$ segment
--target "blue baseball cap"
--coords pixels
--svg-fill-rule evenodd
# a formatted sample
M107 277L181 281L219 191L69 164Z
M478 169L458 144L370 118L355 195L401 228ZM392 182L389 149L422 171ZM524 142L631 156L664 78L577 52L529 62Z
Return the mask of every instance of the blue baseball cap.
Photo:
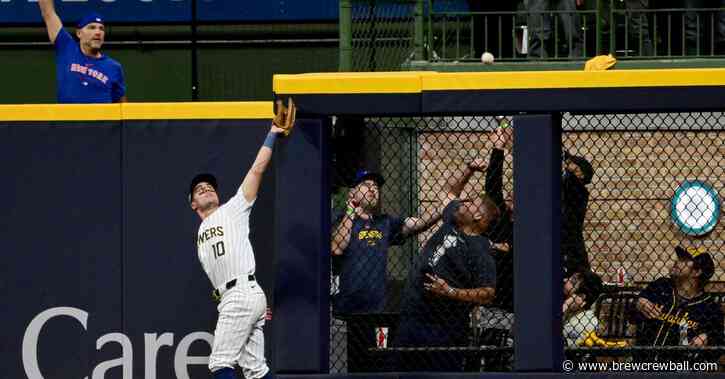
M385 181L383 177L378 173L362 169L357 172L352 186L356 186L361 183L367 180L372 180L379 186L377 187L382 187Z
M91 23L99 23L103 25L105 24L103 16L97 13L93 12L84 16L78 21L77 26L78 28L82 28Z
M190 183L188 191L188 201L191 203L193 197L193 193L196 186L200 183L204 182L208 183L213 187L215 191L218 191L218 183L216 178L213 174L207 173L202 173L195 176Z

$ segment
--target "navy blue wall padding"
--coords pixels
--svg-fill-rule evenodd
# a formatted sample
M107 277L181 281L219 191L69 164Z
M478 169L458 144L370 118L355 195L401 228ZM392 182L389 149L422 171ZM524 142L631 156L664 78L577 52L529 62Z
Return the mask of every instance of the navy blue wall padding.
M329 320L329 280L330 242L329 231L330 215L328 144L329 125L325 119L298 119L295 131L289 140L284 140L279 148L277 159L277 223L275 234L279 236L277 257L276 317L274 344L278 373L320 373L328 370Z
M439 90L422 92L422 111L431 114L461 115L466 114L480 115L513 114L520 112L532 113L569 112L616 113L696 111L718 111L722 109L722 103L717 100L725 89L720 86L696 86L692 87L661 87L656 89L639 87L623 88L565 88L543 89L499 89L477 90ZM693 99L684 103L683 98ZM654 96L657 100L652 102Z
M325 115L333 109L336 116L353 115L358 116L367 114L374 110L375 115L416 115L423 111L421 107L422 95L418 93L387 93L385 94L306 94L292 96L299 110L304 110L305 114ZM279 99L286 99L289 95L279 95Z
M121 251L122 229L121 220L120 153L121 135L117 123L77 123L72 126L28 125L0 128L0 169L3 179L0 188L3 210L0 232L2 243L2 257L0 287L3 327L0 349L0 378L25 378L21 355L24 333L33 317L49 308L71 306L88 311L87 331L78 321L70 317L53 318L41 329L37 349L41 373L46 379L55 378L84 377L92 363L116 357L115 352L95 350L95 341L110 330L120 330L122 326L121 275Z
M514 118L514 138L516 142L514 153L514 183L515 203L514 243L516 250L514 257L514 280L516 321L514 327L515 339L515 371L561 371L563 355L561 309L562 299L562 278L559 248L560 240L561 136L561 114L520 116Z
M187 200L188 186L193 176L201 172L211 172L218 178L220 201L225 202L236 193L259 150L269 129L267 120L233 121L206 120L202 121L126 121L124 130L125 160L125 197L126 244L124 248L124 301L126 305L125 329L129 335L143 337L144 331L174 331L174 347L188 333L198 330L213 332L217 316L216 304L211 298L212 287L199 262L194 241L201 220L191 209ZM272 305L274 239L271 234L274 216L274 164L267 168L251 217L251 237L257 265L257 278ZM159 351L158 373L173 373L174 351L173 347L164 347ZM210 374L206 365L190 366L189 373L191 377L205 377ZM209 347L203 343L197 343L197 349L192 349L192 355L209 355ZM134 365L135 377L143 377L143 365ZM268 343L271 338L271 324L265 330ZM138 362L143 361L143 355L138 355Z
M87 331L80 321L68 316L53 317L40 329L37 346L37 359L40 373L45 379L90 377L98 365L122 357L121 346L112 340L97 351L97 340L112 333L123 333L132 345L133 378L151 377L145 372L153 367L157 379L176 378L174 360L181 340L193 332L213 333L217 316L216 305L210 298L211 286L198 260L194 240L200 220L189 206L186 196L190 179L199 171L210 171L218 176L222 201L226 201L238 189L269 129L269 120L237 120L159 121L124 122L3 123L0 127L0 167L4 178L0 190L3 207L0 236L3 241L0 288L3 328L0 344L0 378L27 378L23 362L23 338L32 320L51 309L64 306L86 315ZM265 175L251 218L251 239L255 252L258 278L272 306L275 252L274 223L274 158ZM167 333L171 346L161 346L153 359L147 359L146 339L155 339ZM206 356L210 351L208 343L199 340L190 345L189 356ZM211 376L205 364L190 364L187 371L191 378ZM124 377L121 367L113 367L106 372L107 379ZM272 323L268 322L265 331L271 353ZM35 343L28 349L35 352Z

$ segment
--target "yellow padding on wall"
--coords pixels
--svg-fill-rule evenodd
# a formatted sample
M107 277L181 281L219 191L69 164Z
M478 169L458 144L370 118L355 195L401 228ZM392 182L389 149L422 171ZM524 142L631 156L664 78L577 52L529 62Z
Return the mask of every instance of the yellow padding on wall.
M121 120L121 106L117 104L87 105L85 104L65 104L61 105L53 104L39 104L37 105L0 105L0 120L7 121L116 121Z
M531 89L584 88L664 87L691 86L725 86L725 69L674 69L670 70L620 70L593 72L575 71L500 72L480 73L436 73L424 74L422 78L423 86L423 91L462 90Z
M274 92L279 95L304 94L377 94L400 93L418 93L426 91L462 90L531 89L656 87L689 86L725 86L725 69L671 69L667 70L614 70L598 72L572 71L492 72L464 73L410 72L376 73L337 73L290 75L274 75Z
M109 121L132 120L152 120L163 119L167 120L190 119L273 119L273 102L199 102L197 103L130 103L118 104L72 105L45 104L33 105L0 105L0 121Z
M292 94L373 94L396 93L420 93L422 88L421 83L421 72L412 72L359 73L335 73L288 75L274 75L274 92L279 95Z
M183 102L181 103L126 103L121 105L122 109L122 116L124 120L171 119L269 119L273 118L273 102Z

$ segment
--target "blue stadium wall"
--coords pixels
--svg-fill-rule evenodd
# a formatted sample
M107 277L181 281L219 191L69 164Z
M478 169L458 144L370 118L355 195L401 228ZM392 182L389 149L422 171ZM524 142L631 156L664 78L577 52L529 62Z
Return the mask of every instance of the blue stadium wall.
M272 103L260 103L239 110L239 105L141 104L126 106L129 119L123 119L120 105L89 107L38 106L28 107L0 106L0 165L3 175L0 195L5 201L0 237L3 241L0 288L3 305L3 336L0 340L0 378L208 378L207 363L217 312L210 295L211 286L197 258L194 240L200 220L190 209L186 196L190 179L196 172L207 171L218 175L223 202L237 190L268 130ZM275 177L273 163L266 175L252 214L251 240L257 254L257 277L272 304L274 290L274 217ZM266 326L268 341L272 334L273 321ZM182 108L189 114L177 115ZM103 121L82 121L95 118Z
M339 13L338 0L275 1L255 0L250 1L228 0L196 0L196 16L198 21L205 22L271 22L294 21L324 21L337 20ZM71 0L56 0L57 8L63 19L70 22L78 19L91 10L100 12L110 21L116 23L149 23L172 22L179 23L192 21L192 0L89 0L85 1ZM7 0L0 2L0 23L16 24L42 23L37 3L26 0ZM466 11L468 8L466 0L439 0L434 3L434 9L450 11ZM396 2L378 1L377 7L382 14Z

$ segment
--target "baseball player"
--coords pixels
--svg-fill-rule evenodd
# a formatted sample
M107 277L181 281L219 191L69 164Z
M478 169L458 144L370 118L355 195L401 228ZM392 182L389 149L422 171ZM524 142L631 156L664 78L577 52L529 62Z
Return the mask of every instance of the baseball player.
M257 197L263 174L271 159L275 141L280 133L287 134L294 122L294 104L290 103L288 116L278 123L279 115L287 110L282 107L254 161L237 192L229 201L221 206L217 192L218 185L215 177L210 174L200 174L194 177L189 188L190 207L202 220L197 237L198 257L214 288L214 297L219 300L217 322L209 365L215 379L237 378L234 371L235 364L241 365L245 378L273 378L264 356L264 340L263 329L267 304L266 297L255 278L255 259L249 237L249 219L252 207ZM287 129L276 126L285 124Z
M105 25L103 17L96 13L90 13L78 21L76 33L79 43L75 42L71 36L63 27L62 22L54 8L54 0L38 0L38 2L50 41L54 44L56 55L57 97L59 103L109 103L126 102L126 88L123 71L121 64L100 52L105 38Z
M723 314L720 306L709 293L704 292L704 287L714 274L714 264L709 254L693 248L687 249L677 246L675 250L677 259L670 272L670 276L658 279L648 285L640 294L636 306L639 323L636 340L637 345L652 346L665 346L682 345L696 347L721 345L723 341ZM656 359L666 359L663 354L658 354ZM649 360L656 357L640 357Z

